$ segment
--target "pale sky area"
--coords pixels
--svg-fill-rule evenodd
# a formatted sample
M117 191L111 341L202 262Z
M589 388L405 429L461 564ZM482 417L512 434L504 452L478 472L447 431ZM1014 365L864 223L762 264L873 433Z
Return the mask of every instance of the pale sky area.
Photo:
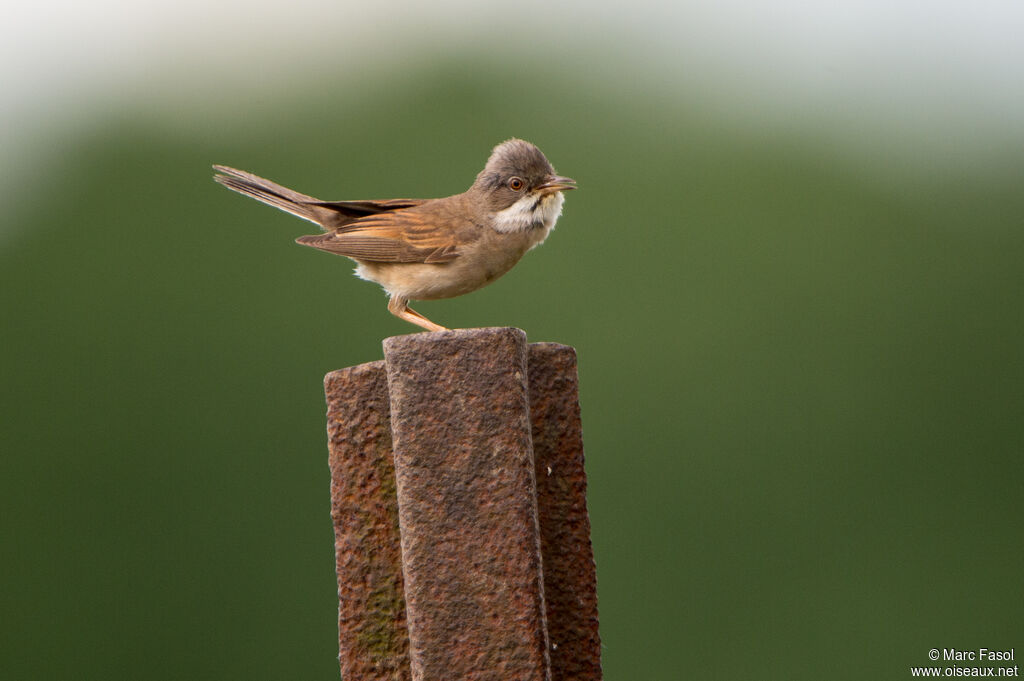
M960 2L941 0L838 0L830 3L775 0L584 2L580 0L486 4L468 1L334 3L310 0L236 2L97 0L88 3L56 0L48 3L16 3L7 7L0 35L0 72L4 85L0 100L0 141L8 155L32 146L50 125L84 117L121 97L175 100L175 116L206 115L277 73L284 81L313 83L330 64L332 79L341 71L353 74L403 63L419 52L447 54L522 50L566 64L575 77L597 82L625 62L629 74L649 74L658 90L699 88L733 104L737 115L756 109L759 115L783 121L797 110L904 133L904 128L956 143L966 126L971 136L1024 138L1024 3L1019 0ZM595 53L608 62L594 65Z

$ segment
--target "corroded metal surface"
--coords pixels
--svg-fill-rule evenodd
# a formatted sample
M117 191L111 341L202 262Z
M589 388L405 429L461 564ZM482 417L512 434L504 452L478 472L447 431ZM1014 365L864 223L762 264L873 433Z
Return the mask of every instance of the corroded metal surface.
M332 517L334 522L339 605L339 660L344 681L407 681L411 678L401 562L397 504L391 448L390 411L384 362L380 361L328 373L325 380L331 477Z
M528 364L529 394L545 589L546 609L552 678L556 680L600 681L601 676L596 583L596 573L590 537L590 524L586 501L586 480L579 405L576 354L572 347L551 343L538 343L529 345Z
M540 681L550 678L535 493L534 466L528 407L525 334L515 328L465 330L394 337L384 341L390 397L403 564L413 678L417 680L493 680Z
M384 341L387 360L333 372L325 377L339 593L339 654L344 681L431 679L601 681L595 574L588 518L575 351L571 347L545 343L526 346L522 332L512 329L478 329L401 337ZM397 481L392 452L392 412L399 459ZM405 597L409 600L407 628Z

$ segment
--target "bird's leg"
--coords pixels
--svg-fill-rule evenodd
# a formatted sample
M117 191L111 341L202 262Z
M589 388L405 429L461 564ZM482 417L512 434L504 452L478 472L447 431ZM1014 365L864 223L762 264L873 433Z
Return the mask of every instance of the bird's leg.
M392 314L406 321L419 326L429 331L444 331L448 330L447 328L436 324L432 322L424 316L408 307L408 300L402 296L394 295L389 299L388 309Z

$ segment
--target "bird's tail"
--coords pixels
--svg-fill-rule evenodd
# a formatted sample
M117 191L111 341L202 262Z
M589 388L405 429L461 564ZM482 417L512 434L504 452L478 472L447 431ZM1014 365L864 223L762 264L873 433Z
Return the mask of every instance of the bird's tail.
M213 165L214 169L219 172L214 176L214 180L232 190L317 224L323 226L324 209L316 204L322 203L317 199L297 192L247 172L220 165Z

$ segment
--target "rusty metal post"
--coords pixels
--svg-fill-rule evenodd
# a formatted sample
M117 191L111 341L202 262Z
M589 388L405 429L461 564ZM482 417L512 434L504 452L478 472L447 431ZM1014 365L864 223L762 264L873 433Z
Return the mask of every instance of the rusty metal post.
M528 395L525 334L519 329L499 328L410 335L386 339L384 348L391 402L392 427L413 679L505 680L542 681L550 679Z
M410 681L409 658L397 504L392 456L389 401L384 362L378 361L329 373L325 378L333 525L334 523L339 605L339 660L344 681Z
M344 681L396 680L601 681L600 646L597 629L596 582L590 537L574 349L556 344L526 345L525 335L517 329L499 328L418 334L385 340L385 360L331 373L325 378L339 590L339 654Z
M577 355L572 347L551 343L538 343L529 345L528 366L530 406L545 587L546 617L549 636L552 678L556 680L597 681L602 679L597 605L596 572L590 536L590 524L586 501L586 481L578 391Z

